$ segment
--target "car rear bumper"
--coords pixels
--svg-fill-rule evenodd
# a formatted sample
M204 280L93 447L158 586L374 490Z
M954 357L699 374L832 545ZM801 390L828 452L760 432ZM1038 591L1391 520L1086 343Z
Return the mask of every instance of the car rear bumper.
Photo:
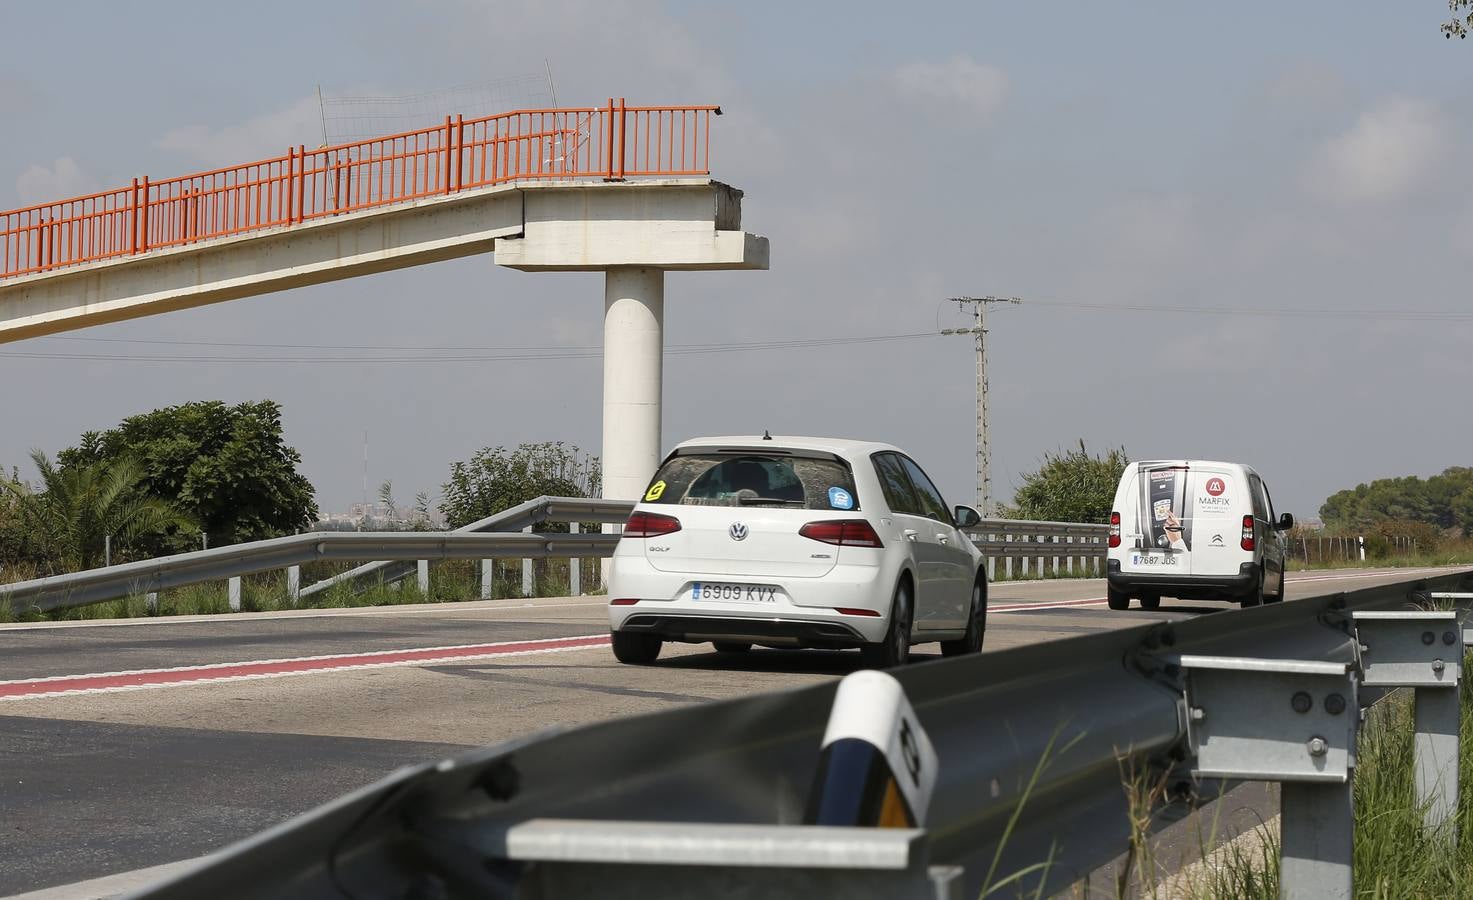
M800 647L828 647L837 648L856 647L866 642L864 635L847 623L840 621L809 621L774 618L743 618L724 616L685 615L660 612L637 612L624 619L619 631L655 634L666 640L692 642L719 641L742 641Z
M1255 563L1242 563L1238 575L1178 575L1167 573L1121 573L1118 560L1110 560L1107 565L1107 582L1110 589L1120 593L1135 595L1146 592L1188 599L1213 599L1225 596L1238 598L1252 593L1259 585L1260 567Z
M894 575L887 578L884 568L877 566L846 566L842 562L823 578L775 578L718 574L705 578L655 570L639 555L615 554L609 575L610 599L625 601L609 607L610 630L658 633L670 640L693 641L749 639L795 646L854 646L881 641L888 627ZM770 604L693 598L692 586L696 583L745 583L774 586L781 592L778 601Z

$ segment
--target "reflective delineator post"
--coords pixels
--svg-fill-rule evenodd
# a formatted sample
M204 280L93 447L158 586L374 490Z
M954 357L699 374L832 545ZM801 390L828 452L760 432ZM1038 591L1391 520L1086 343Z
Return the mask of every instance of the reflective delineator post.
M1288 900L1340 900L1353 896L1352 854L1354 821L1351 778L1354 769L1358 714L1357 678L1351 663L1183 655L1177 661L1185 673L1189 747L1195 758L1193 776L1278 782L1282 783L1280 897Z
M241 576L233 576L228 581L228 601L229 609L233 612L239 612L241 609Z
M300 578L301 570L299 565L288 566L286 575L287 585L287 595L289 603L293 606L298 605L300 598Z
M1457 837L1458 757L1460 714L1459 688L1463 648L1457 612L1447 611L1372 611L1352 613L1360 648L1363 683L1368 687L1390 688L1409 687L1415 691L1415 723L1414 748L1417 801L1426 805L1425 825L1428 830L1448 829L1452 837Z
M923 828L937 774L937 756L927 735L921 728L898 680L886 673L866 670L846 676L839 684L822 744L822 751L807 804L805 825Z

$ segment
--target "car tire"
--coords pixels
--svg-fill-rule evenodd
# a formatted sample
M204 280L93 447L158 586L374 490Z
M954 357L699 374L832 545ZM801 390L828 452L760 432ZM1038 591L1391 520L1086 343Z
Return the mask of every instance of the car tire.
M1112 589L1107 589L1107 601L1108 607L1112 610L1125 610L1129 608L1130 600L1129 595Z
M745 653L750 651L753 646L751 642L717 641L712 643L716 651L722 653Z
M661 652L663 642L657 635L616 631L611 634L614 655L619 662L632 665L648 665L654 662Z
M939 642L944 656L948 657L979 653L982 649L986 623L986 601L985 582L979 577L972 590L972 603L966 633L962 639Z
M1143 594L1139 599L1141 610L1152 611L1159 609L1162 597L1158 594Z
M864 664L871 669L888 669L903 665L909 657L913 609L908 582L903 581L897 586L892 605L889 625L883 639L877 643L862 645L861 652Z

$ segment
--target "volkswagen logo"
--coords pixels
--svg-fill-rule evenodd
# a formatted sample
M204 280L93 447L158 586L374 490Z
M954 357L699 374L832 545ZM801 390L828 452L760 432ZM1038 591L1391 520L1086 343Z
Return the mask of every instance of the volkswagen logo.
M728 531L731 538L736 541L743 541L748 535L748 528L744 523L738 522L733 522L729 527Z

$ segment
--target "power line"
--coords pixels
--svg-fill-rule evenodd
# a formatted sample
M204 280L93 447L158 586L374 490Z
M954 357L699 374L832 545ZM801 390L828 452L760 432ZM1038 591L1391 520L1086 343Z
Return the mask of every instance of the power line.
M190 355L156 355L15 351L0 353L0 358L88 361L257 364L366 365L413 363L469 363L556 360L595 359L602 357L601 347L566 347L542 348L509 347L499 348L453 348L464 351L484 351L469 355L382 356L365 357ZM666 348L667 355L682 356L774 350L810 349L911 340L938 336L934 331L898 334L712 344L687 344L671 345ZM276 349L274 345L228 344L237 349L253 348ZM215 346L220 344L209 342L176 342L183 345ZM373 349L332 347L333 351ZM402 351L422 348L382 348ZM311 349L299 344L289 349ZM493 351L521 351L499 354Z
M1123 312L1159 312L1212 315L1233 315L1282 318L1307 318L1423 322L1460 321L1473 321L1473 311L1407 311L1385 310L1265 308L1242 307L1203 307L1172 305L1084 303L1056 300L1030 299L1028 305L1088 311Z

